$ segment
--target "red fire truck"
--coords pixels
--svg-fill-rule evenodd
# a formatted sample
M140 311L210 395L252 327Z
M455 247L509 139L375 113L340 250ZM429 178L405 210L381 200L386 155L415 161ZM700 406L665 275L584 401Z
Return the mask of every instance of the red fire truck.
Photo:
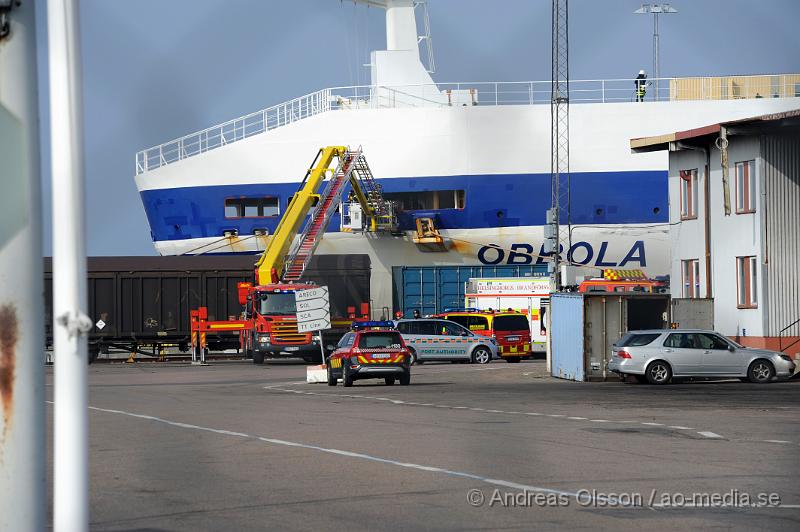
M339 337L347 331L354 318L369 319L369 307L362 308L359 316L350 315L346 318L332 320L332 328L324 339L318 334L298 332L294 292L316 287L301 280L310 260L342 198L342 194L349 185L352 189L353 200L359 203L366 222L364 231L396 231L396 221L393 205L384 199L360 149L354 150L341 146L331 146L320 149L278 225L265 250L255 266L253 283L239 283L239 302L245 307L240 320L208 321L206 308L192 311L192 342L193 354L204 356L207 351L205 337L208 332L239 331L241 348L247 357L252 356L254 363L261 364L268 356L284 356L301 357L310 361L321 357L321 350L331 343L331 351ZM324 180L335 159L338 163L329 180Z

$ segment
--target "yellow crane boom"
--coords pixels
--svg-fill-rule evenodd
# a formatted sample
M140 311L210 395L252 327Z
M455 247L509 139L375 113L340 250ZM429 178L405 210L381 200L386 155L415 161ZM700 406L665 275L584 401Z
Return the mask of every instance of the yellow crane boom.
M320 197L317 191L334 159L346 151L346 147L336 146L329 146L319 150L298 191L292 198L266 248L256 265L256 284L261 285L278 282L284 266L284 260L292 243L309 211Z
M375 201L370 199L360 185L354 167L362 168L368 173L360 151L350 151L345 146L328 146L320 149L302 181L298 190L292 198L275 231L255 267L256 285L262 285L279 282L285 275L287 255L309 212L319 201L332 201L334 198L322 198L318 191L328 172L337 173L332 167L334 159L339 160L339 171L344 173L341 177L347 176L356 198L370 223L370 230L376 230ZM314 229L323 232L326 227L322 226ZM314 224L315 220L309 220L309 224ZM308 253L314 252L311 247Z

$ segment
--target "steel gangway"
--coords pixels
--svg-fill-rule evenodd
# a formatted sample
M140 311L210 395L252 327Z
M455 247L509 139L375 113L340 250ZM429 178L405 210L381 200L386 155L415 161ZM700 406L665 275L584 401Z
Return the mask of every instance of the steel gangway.
M392 204L384 198L382 186L376 181L363 154L361 154L353 161L353 169L355 170L361 189L372 212L368 213L374 218L376 225L375 230L388 230L393 231L396 227L396 221Z
M339 159L339 163L332 176L328 181L302 232L290 249L284 262L285 267L281 280L285 282L296 282L300 280L340 203L348 184L352 186L354 194L368 207L367 217L371 220L370 231L396 230L396 220L391 203L383 197L382 189L375 179L360 148L353 150L347 150Z

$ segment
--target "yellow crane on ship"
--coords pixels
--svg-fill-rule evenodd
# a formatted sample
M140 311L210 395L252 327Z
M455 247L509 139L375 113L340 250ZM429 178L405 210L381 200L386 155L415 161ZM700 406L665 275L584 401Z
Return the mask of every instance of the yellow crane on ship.
M320 149L288 206L266 248L255 266L255 284L260 286L281 282L287 283L299 281L337 208L348 183L352 191L352 199L356 200L361 210L356 210L366 223L362 227L367 231L396 231L397 223L393 205L383 197L381 186L376 182L360 148L353 150L344 146L328 146ZM301 234L300 229L310 212L310 218ZM327 176L331 176L325 187L320 190ZM334 160L338 160L338 165L333 168ZM300 238L295 240L299 232Z

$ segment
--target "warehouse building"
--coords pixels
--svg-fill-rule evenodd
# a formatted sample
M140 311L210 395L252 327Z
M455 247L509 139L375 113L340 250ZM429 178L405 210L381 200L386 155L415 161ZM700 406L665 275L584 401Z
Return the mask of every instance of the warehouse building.
M800 352L800 109L710 125L701 128L630 140L633 152L669 151L669 206L672 297L677 298L713 298L715 329L745 345L781 350L797 357Z

